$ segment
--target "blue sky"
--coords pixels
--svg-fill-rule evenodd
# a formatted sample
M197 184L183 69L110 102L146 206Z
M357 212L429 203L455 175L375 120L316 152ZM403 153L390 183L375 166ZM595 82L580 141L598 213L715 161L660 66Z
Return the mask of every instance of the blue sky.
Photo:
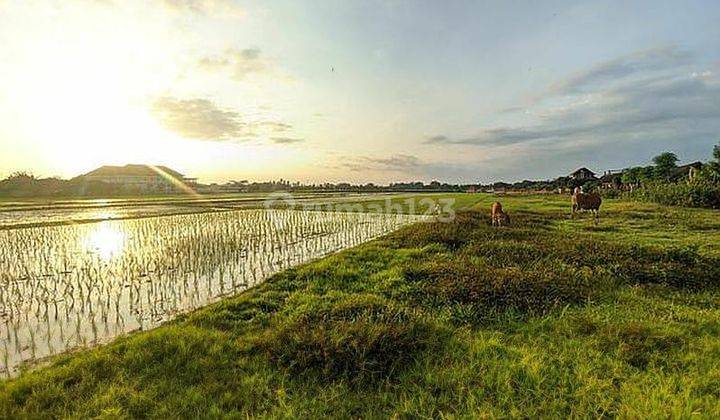
M495 2L373 1L301 1L159 0L154 2L91 0L0 2L0 60L8 64L0 72L0 174L28 168L39 174L71 176L103 163L149 162L168 165L206 181L282 178L305 181L387 182L420 179L462 182L550 178L585 165L597 171L647 163L654 154L671 149L684 161L706 159L720 137L720 5L713 1L633 2L499 1Z

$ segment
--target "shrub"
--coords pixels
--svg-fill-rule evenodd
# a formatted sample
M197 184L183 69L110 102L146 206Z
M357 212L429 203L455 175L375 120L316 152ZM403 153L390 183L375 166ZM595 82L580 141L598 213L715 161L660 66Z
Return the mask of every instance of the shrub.
M650 184L626 194L628 198L639 201L653 202L664 205L673 205L689 207L714 208L720 208L720 184L715 183L705 180L700 180L690 183L660 183Z
M439 347L448 335L433 324L418 317L382 298L374 295L347 295L336 293L324 296L307 295L298 298L288 313L288 317L279 317L276 325L257 341L257 347L272 361L297 374L319 374L328 380L345 379L353 382L388 378L405 368L427 349Z
M591 267L596 273L607 272L624 284L661 284L682 289L697 290L720 285L720 261L716 258L707 257L700 254L696 248L683 246L663 248L644 246L616 244L598 240L578 238L574 240L558 241L547 241L548 251L557 258L576 267Z
M288 292L269 290L253 289L235 298L222 301L206 309L181 317L196 325L226 331L240 332L252 323L264 323L274 313L279 310L284 300L288 297Z
M412 315L407 309L399 307L392 302L380 296L369 293L345 293L337 291L333 291L321 296L313 294L299 294L292 297L282 315L288 319L294 321L320 322L327 321L356 321L363 320L394 321L403 322L408 320Z
M462 305L465 313L471 309L479 321L507 311L513 311L522 315L541 315L559 305L565 305L585 301L600 289L590 270L577 269L563 264L539 265L532 269L502 268L493 267L464 258L432 262L421 267L408 269L406 273L407 278L422 281L425 293L423 298L434 306Z
M684 346L686 339L672 331L632 322L627 324L618 324L608 325L599 332L599 344L601 349L607 351L615 351L622 360L636 368L645 369L651 361L662 362L665 355Z
M695 261L690 261L673 258L673 252L652 250L639 248L634 254L638 257L629 256L616 265L615 272L625 281L632 284L661 284L673 287L691 290L700 290L705 288L718 286L720 279L720 271L719 262L713 259L698 257Z
M458 212L455 219L452 223L432 222L419 224L410 228L403 229L390 236L398 247L421 247L433 243L441 244L450 250L456 250L474 239L476 233L475 230L485 219L481 213L477 212Z
M598 190L602 198L609 199L616 199L621 197L622 195L622 191L617 189L601 189L599 190Z

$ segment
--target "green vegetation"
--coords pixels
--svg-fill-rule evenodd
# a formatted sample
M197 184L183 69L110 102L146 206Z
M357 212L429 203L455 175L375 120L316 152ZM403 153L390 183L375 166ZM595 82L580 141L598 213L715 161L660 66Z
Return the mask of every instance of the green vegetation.
M628 194L627 197L634 200L659 203L659 204L706 208L720 208L720 183L712 182L707 179L698 179L690 182L680 183L652 183L647 185Z
M720 182L720 144L714 146L713 151L713 160L707 163L706 174L707 178L708 178L715 182Z
M655 177L667 181L671 181L674 174L677 168L678 157L672 152L664 152L653 158L654 168Z
M713 159L703 165L697 164L690 165L683 168L677 166L678 157L673 153L665 152L653 158L654 166L629 168L622 175L622 183L633 186L632 190L622 195L631 200L650 202L666 205L707 208L720 208L720 145L716 145L713 149ZM612 196L620 194L606 194L606 196Z
M245 293L192 313L154 330L130 335L103 347L61 356L0 385L0 414L12 416L135 417L180 417L259 416L282 417L569 417L666 417L713 416L720 411L720 214L714 211L615 201L605 202L598 226L587 217L569 220L569 197L461 195L467 208L451 223L427 223L410 226L386 237L281 273ZM514 224L506 229L489 227L489 203L498 199L510 213Z

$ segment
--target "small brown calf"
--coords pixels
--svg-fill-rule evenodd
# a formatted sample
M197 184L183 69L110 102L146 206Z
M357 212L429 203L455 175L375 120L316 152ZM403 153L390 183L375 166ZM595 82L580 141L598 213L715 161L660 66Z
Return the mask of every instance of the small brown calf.
M510 224L510 219L508 214L504 212L502 206L500 202L496 202L492 204L491 211L491 216L492 226L506 226Z

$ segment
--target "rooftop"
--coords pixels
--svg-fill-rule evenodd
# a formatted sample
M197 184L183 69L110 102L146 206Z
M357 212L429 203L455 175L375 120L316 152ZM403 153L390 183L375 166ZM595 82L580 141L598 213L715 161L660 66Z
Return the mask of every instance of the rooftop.
M586 172L594 175L594 172L585 167L582 167L578 169L571 173L571 175L574 175L582 172Z
M106 165L84 174L85 177L90 176L152 176L156 175L169 176L173 178L182 179L184 178L183 174L176 171L165 166L148 165L140 164L128 164L124 166L114 166Z

